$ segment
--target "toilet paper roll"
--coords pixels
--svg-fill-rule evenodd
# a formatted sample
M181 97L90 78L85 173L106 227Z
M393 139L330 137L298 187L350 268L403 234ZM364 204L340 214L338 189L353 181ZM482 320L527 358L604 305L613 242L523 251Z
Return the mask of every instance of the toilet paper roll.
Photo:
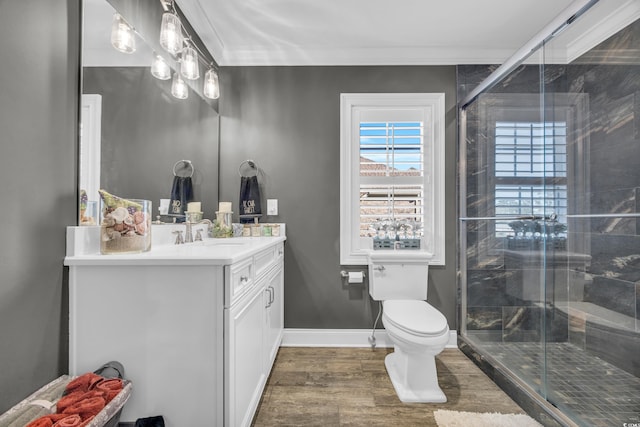
M349 272L348 275L348 283L363 283L363 272Z

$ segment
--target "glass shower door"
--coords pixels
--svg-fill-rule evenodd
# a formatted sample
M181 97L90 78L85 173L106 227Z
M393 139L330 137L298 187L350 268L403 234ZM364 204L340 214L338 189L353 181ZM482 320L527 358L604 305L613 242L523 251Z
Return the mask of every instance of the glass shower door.
M515 395L536 396L524 403L539 404L557 420L566 425L604 426L640 424L640 217L640 71L638 3L600 0L587 13L572 17L564 31L554 31L534 54L493 80L486 80L462 100L459 157L460 230L461 338L463 351L494 368L486 370L526 391ZM572 43L603 28L593 22L611 23L611 16L625 17L617 32L591 44ZM463 93L485 71L479 66L459 66L459 80Z
M545 382L549 401L580 424L598 426L640 423L640 367L638 356L640 349L640 280L640 213L640 178L638 162L640 152L638 118L640 84L638 44L640 37L640 21L636 21L574 59L562 62L554 60L554 53L568 50L570 38L556 37L543 47L546 59L543 65L544 101L546 121L567 123L566 146L566 212L557 216L564 229L565 242L547 245L546 264L546 319L547 325ZM546 171L547 182L558 183L559 179L550 165ZM557 135L547 134L546 145L557 144ZM613 3L604 0L600 7Z
M545 136L554 125L545 122L541 99L541 57L534 55L527 64L516 68L506 79L507 83L501 84L482 94L464 110L463 121L467 123L463 128L464 147L461 151L461 210L460 233L462 241L461 266L465 288L462 296L463 336L484 356L491 359L542 395L546 395L545 379L546 313L547 292L546 287L545 217L550 216L558 196L545 177L545 162L549 156Z

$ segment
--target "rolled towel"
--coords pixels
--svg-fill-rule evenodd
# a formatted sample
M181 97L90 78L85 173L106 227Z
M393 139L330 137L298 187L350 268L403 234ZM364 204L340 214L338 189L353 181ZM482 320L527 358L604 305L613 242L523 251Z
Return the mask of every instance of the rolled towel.
M78 427L84 427L88 425L95 417L96 416L91 416L83 421Z
M90 390L91 386L98 381L102 380L103 377L94 373L86 373L72 380L66 387L65 391L65 395L70 394L77 391L81 391L85 392Z
M33 421L26 425L26 427L51 427L53 426L53 422L49 417L45 416L37 419Z
M112 379L105 379L97 383L96 384L94 389L103 393L106 402L108 403L119 394L123 387L122 380L117 378Z
M52 426L58 421L69 416L65 414L49 414L36 419L26 426L29 427L45 427Z
M69 406L78 401L86 393L81 391L77 391L72 393L62 396L57 403L56 408L57 406L56 412L61 413Z
M81 416L77 414L72 414L74 415L69 415L56 422L53 426L54 427L79 427L82 423L83 422Z
M91 390L86 392L78 391L75 392L62 397L57 403L57 413L66 413L65 410L69 407L75 404L80 401L95 397L103 397L103 392L98 390Z
M78 414L82 419L86 419L92 416L97 415L106 405L106 400L102 397L90 397L92 398L83 399L77 402L66 408L63 412L65 414Z

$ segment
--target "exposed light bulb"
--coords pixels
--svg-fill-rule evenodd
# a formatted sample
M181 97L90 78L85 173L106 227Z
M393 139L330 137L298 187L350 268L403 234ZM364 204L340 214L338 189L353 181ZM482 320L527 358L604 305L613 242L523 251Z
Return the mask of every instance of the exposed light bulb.
M171 88L171 92L174 97L180 99L186 99L188 96L188 88L185 82L181 77L179 73L175 72L173 76L172 84Z
M160 44L165 50L173 55L175 55L182 50L183 43L182 30L182 26L178 16L169 12L165 12L162 17L160 36Z
M198 55L197 51L193 48L188 46L183 49L181 60L181 73L183 77L190 80L194 80L199 78L200 76L199 72Z
M159 54L154 54L154 58L153 62L151 66L151 74L156 78L162 80L167 80L171 78L171 70L169 66L162 56L158 55Z
M111 43L114 48L121 52L130 54L136 51L135 35L133 30L129 24L125 21L119 13L115 13L113 17L111 37Z
M219 84L218 75L216 71L212 68L205 73L204 81L204 85L203 92L206 97L212 99L219 99Z

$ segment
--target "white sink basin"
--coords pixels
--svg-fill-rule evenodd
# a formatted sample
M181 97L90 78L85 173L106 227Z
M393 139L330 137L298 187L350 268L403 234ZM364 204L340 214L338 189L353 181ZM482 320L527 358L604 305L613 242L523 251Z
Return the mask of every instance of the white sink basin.
M230 239L214 238L211 238L191 243L187 243L187 245L192 246L237 246L246 244L248 242L241 241L237 241Z

